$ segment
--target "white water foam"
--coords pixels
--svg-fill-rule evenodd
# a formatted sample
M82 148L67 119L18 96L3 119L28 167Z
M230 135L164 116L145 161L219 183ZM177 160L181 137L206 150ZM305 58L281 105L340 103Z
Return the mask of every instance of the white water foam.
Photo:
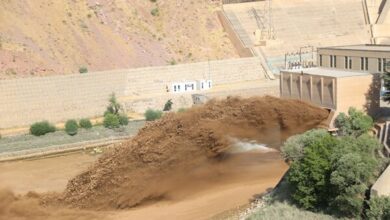
M254 140L242 140L235 138L230 138L232 143L231 153L235 153L254 152L260 152L264 153L273 152L277 152L277 150L269 147L268 148L266 144L263 144L259 143Z

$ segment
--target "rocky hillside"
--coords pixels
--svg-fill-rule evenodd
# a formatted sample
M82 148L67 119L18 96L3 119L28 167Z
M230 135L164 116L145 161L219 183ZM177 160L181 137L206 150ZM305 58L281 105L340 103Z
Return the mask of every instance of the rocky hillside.
M233 47L223 30L219 22L215 12L217 5L210 0L16 0L0 0L0 79L38 75L65 74L78 72L81 67L85 67L90 71L95 71L155 65L161 65L237 57Z

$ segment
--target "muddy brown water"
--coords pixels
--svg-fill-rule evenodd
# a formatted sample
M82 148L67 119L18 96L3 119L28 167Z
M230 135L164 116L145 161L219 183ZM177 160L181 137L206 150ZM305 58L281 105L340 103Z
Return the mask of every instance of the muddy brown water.
M29 164L9 164L9 173L18 173L11 171L13 167L27 170L35 170L31 166L40 166L43 172L35 171L30 173L37 177L23 180L22 175L29 172L18 171L20 175L14 176L14 185L23 192L28 191L26 185L35 185L34 190L41 192L54 190L54 185L58 186L57 193L29 193L25 196L17 196L9 190L1 190L0 200L7 201L0 204L0 216L5 216L9 219L21 219L28 215L30 219L57 219L57 217L72 219L76 215L80 219L170 219L174 218L185 219L204 219L230 208L247 203L256 194L261 193L276 184L287 168L278 152L246 152L238 154L231 154L232 138L264 144L273 147L277 146L288 136L302 132L317 126L327 118L328 112L302 102L268 97L256 97L248 99L230 98L223 100L214 100L204 105L179 114L168 114L160 120L148 124L132 139L114 148L97 159L85 158L86 164L82 164L83 158L78 158L72 162L63 157L64 161L48 159ZM50 177L65 174L60 182L60 177ZM8 178L12 180L12 175L8 174Z
M96 161L99 156L94 156L84 153L74 153L61 156L23 161L16 161L0 163L0 182L2 187L7 187L8 190L0 190L0 201L8 201L7 205L0 203L0 219L83 219L111 219L115 220L136 219L206 219L226 210L233 209L248 203L255 195L260 194L273 187L288 168L277 152L263 153L262 152L238 154L226 159L226 164L211 164L195 169L192 173L195 177L190 181L176 179L183 182L177 190L171 192L169 197L156 201L151 201L135 208L119 211L86 211L58 208L41 208L36 198L17 197L30 191L42 193L53 192L60 192L64 190L69 179L86 169ZM30 210L38 210L33 212Z

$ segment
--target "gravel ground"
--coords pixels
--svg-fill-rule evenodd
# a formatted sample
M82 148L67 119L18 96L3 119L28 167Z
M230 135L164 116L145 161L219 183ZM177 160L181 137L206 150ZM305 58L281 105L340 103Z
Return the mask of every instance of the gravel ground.
M7 153L20 151L33 149L46 148L52 146L77 143L80 142L97 140L107 138L115 138L119 137L132 136L136 134L140 128L144 127L145 121L130 121L128 125L119 129L115 130L107 129L102 126L96 126L89 130L83 129L79 129L78 134L74 136L70 136L65 133L65 131L58 131L54 133L50 133L43 136L38 137L31 135L22 135L10 137L5 137L0 140L0 153Z

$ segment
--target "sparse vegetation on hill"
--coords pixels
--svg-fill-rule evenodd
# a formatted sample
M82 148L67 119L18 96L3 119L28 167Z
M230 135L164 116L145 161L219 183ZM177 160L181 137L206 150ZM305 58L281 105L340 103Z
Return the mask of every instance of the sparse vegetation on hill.
M79 69L79 73L83 74L84 73L88 73L88 69L85 67L80 67Z
M166 65L168 60L174 60L178 63L185 63L210 59L217 59L238 57L231 42L223 31L215 12L217 5L212 1L207 0L195 1L186 1L168 0L164 1L134 0L93 1L83 0L78 1L68 0L57 1L53 0L38 0L30 1L23 0L19 1L0 1L0 42L0 78L13 78L23 76L78 73L81 65L87 65L89 72L104 70L147 66ZM28 4L28 13L24 10Z

